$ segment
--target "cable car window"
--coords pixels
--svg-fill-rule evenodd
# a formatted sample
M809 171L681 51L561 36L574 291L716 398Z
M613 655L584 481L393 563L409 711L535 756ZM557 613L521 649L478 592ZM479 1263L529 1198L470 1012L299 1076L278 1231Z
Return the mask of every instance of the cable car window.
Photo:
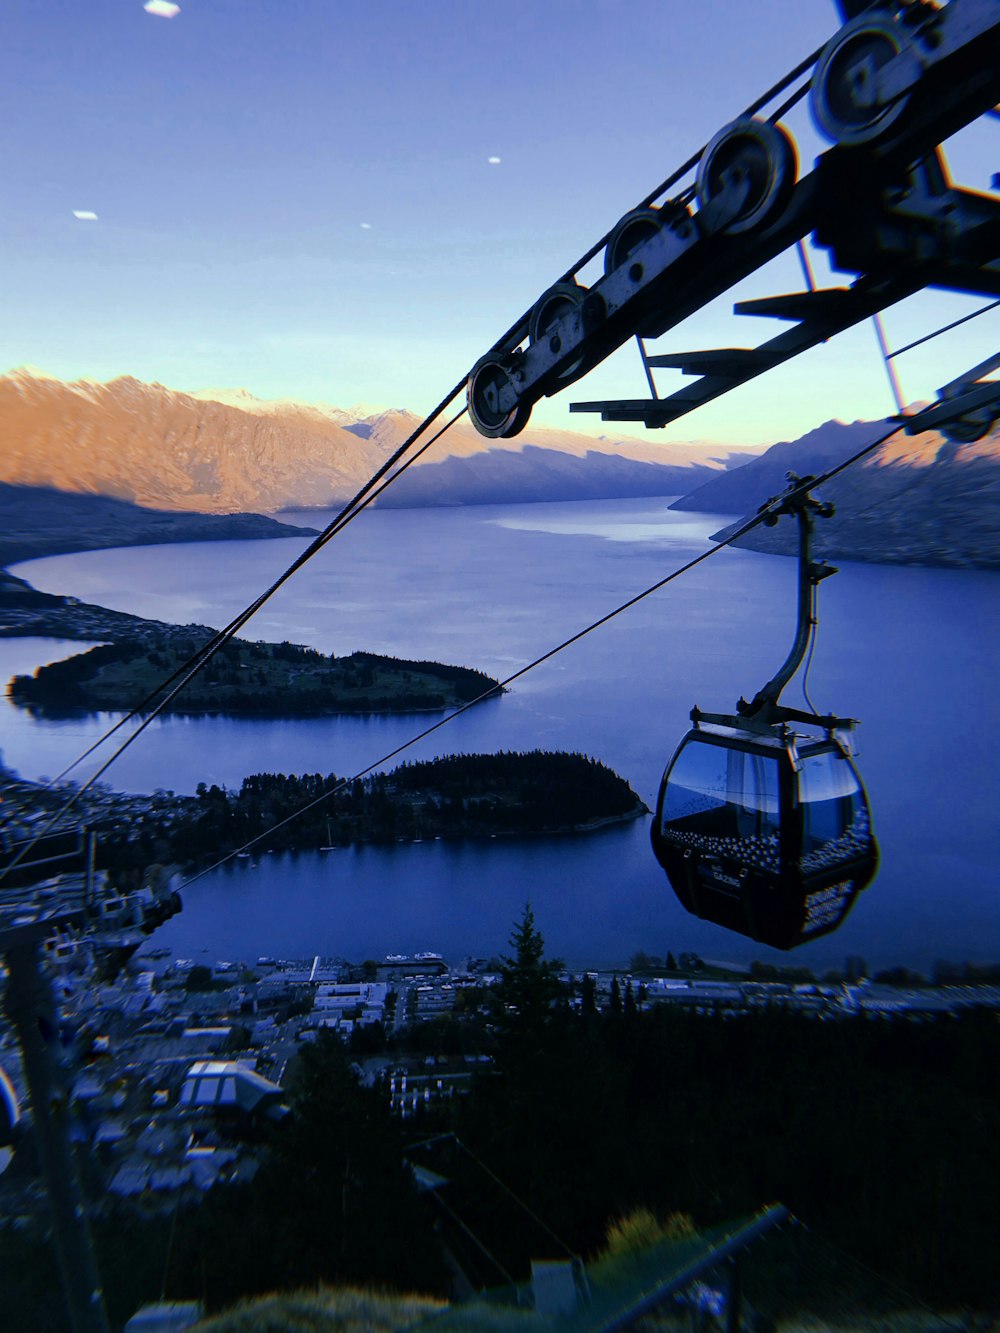
M780 826L779 774L777 761L771 757L748 752L729 751L728 758L730 800L736 813L737 828L741 837L768 839L777 837Z
M664 813L664 826L685 821L685 827L713 826L728 803L729 782L727 768L728 752L718 747L695 742L686 745L677 757L669 776Z
M725 856L765 869L778 869L780 828L779 769L776 757L723 747L692 740L683 747L668 775L661 828L664 839L694 850Z
M840 751L825 751L804 758L798 777L803 834L801 868L806 871L818 870L852 857L868 854L871 841L870 817L860 782L849 760Z

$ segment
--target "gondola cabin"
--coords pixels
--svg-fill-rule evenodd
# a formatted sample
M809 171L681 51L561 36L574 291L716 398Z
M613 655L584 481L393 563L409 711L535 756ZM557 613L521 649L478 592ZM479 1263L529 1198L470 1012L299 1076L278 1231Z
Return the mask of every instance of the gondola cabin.
M819 738L796 734L786 727L722 725L697 721L678 748L662 779L652 831L653 849L682 905L694 915L784 951L836 929L877 870L878 856L866 794L843 741L831 731Z

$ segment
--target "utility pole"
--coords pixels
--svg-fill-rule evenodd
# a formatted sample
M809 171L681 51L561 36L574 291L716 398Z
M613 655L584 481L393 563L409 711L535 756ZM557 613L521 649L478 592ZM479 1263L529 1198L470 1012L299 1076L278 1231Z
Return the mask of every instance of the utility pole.
M42 966L41 944L66 918L56 914L0 925L0 949L6 960L9 975L3 1003L18 1036L30 1099L37 1145L51 1208L53 1236L73 1333L110 1333L85 1207L69 1135L70 1104L66 1076L57 1059L58 1013L51 983Z
M53 1236L72 1333L109 1333L102 1289L70 1133L69 1071L59 1052L59 1010L43 954L43 944L60 930L71 927L86 933L98 946L102 937L95 832L74 824L16 840L0 835L0 955L6 960L8 979L2 1003L18 1037L33 1117L35 1139L50 1206ZM155 893L152 907L142 906L136 928L147 932L180 908L179 894Z

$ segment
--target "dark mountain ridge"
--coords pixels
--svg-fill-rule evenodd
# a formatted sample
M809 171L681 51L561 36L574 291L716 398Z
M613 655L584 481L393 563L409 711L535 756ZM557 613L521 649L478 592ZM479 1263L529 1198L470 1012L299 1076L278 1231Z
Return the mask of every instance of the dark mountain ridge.
M0 569L16 562L45 556L112 547L198 541L219 541L314 536L315 529L297 527L255 513L208 515L147 509L112 497L74 493L51 488L0 483Z

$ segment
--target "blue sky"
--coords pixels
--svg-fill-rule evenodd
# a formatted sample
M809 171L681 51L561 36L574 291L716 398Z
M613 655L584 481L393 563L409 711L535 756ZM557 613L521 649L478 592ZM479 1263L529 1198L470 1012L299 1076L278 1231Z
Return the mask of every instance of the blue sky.
M262 396L428 409L582 251L675 166L838 27L833 0L574 0L510 0L504 5L452 0L183 0L170 20L148 14L141 0L3 0L0 10L4 204L0 210L3 322L0 370L28 362L63 377L132 375L178 388L241 385ZM892 406L870 327L864 326L654 436L753 444L794 436L825 419L883 416ZM997 346L1000 323L993 314L898 363L906 395L919 398ZM567 411L571 398L642 395L645 386L634 349L620 353L581 385L536 409L535 421L600 432L609 427ZM660 350L753 343L779 330L771 321L733 319L730 296L663 340ZM936 294L886 313L890 342L898 345L976 306L976 300ZM985 190L994 164L985 126L976 126L950 149L959 182ZM748 281L736 296L797 289L802 280L793 256ZM802 109L791 121L805 166L822 146Z

